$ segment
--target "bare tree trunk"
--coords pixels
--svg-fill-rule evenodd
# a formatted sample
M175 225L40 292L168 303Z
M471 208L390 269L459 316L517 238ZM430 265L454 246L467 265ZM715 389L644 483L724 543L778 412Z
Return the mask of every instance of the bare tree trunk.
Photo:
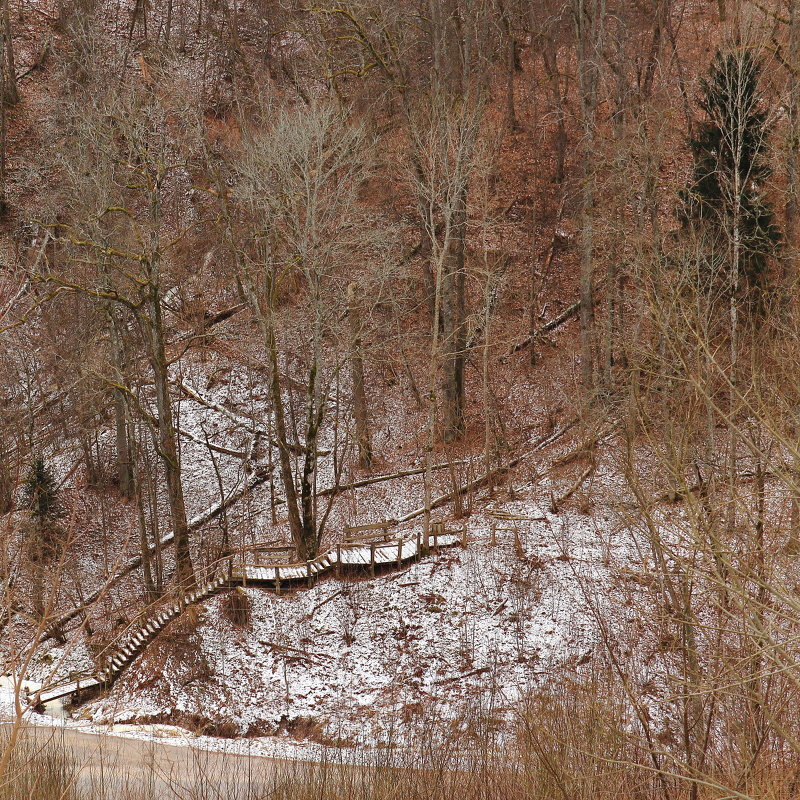
M798 175L798 159L800 155L800 73L800 10L798 0L790 0L789 9L789 78L790 84L788 108L788 126L787 195L785 214L786 238L790 245L794 244L800 194L800 179Z
M0 516L9 512L13 507L13 495L16 483L8 463L8 454L0 446Z
M285 494L291 538L298 549L298 555L305 549L303 523L300 515L298 494L292 467L292 454L288 439L286 417L280 387L280 371L272 311L269 302L266 309L262 306L255 288L246 273L242 268L240 276L242 290L255 315L262 334L270 365L270 392L275 422L275 438L278 448L280 471Z
M423 480L423 547L426 552L430 547L431 516L433 499L432 492L433 456L436 438L436 430L438 406L437 389L437 373L440 357L440 337L439 332L443 295L442 291L443 279L443 253L434 269L434 298L431 334L431 348L429 374L429 397L428 416L425 449L425 468Z
M514 88L514 76L519 68L519 60L518 45L513 33L506 3L500 3L500 15L505 47L505 91L506 123L510 131L516 131L518 127L516 116Z
M487 481L489 497L493 496L494 483L491 474L494 447L493 426L492 421L493 411L490 396L489 369L489 350L491 338L490 332L491 318L491 305L489 297L491 289L488 290L486 299L484 313L484 337L482 359L482 373L484 408L484 450L485 472L488 477Z
M190 533L187 520L184 495L181 480L181 469L177 446L177 435L173 417L169 389L169 380L160 297L157 282L149 287L148 298L149 319L146 325L149 342L149 359L153 374L158 418L156 422L158 451L164 466L171 520L174 534L176 566L176 584L182 592L191 591L196 585L190 550Z
M640 98L640 103L646 103L651 97L655 75L661 53L666 21L671 9L672 0L658 0L653 26L650 49L644 71L644 77L641 83Z
M112 392L115 417L116 449L119 489L121 496L125 498L133 497L134 487L131 460L131 450L128 440L128 408L126 396L124 369L124 355L116 318L113 308L107 307L107 314L109 325L109 331L115 375L114 380L116 384Z
M3 55L4 84L2 96L3 102L11 104L16 104L19 100L19 94L16 80L15 63L11 28L9 4L8 0L2 0L4 50Z
M605 294L605 316L603 330L602 355L602 366L598 368L602 375L603 388L607 398L611 396L614 386L612 375L615 360L615 344L618 338L617 311L620 306L618 299L618 262L620 258L620 249L618 245L618 236L613 236L610 251L606 257ZM616 84L615 111L613 115L613 134L617 153L624 154L629 146L623 141L629 92L624 65L625 58L622 37L616 36ZM654 60L657 56L657 51L650 53ZM664 6L664 0L660 0L660 5ZM656 28L661 29L657 20Z
M730 382L728 420L729 431L728 476L728 497L726 513L726 527L729 535L733 536L737 517L736 511L737 481L737 459L738 437L736 422L737 409L739 404L738 393L738 367L739 355L738 314L741 248L740 218L741 214L741 194L739 158L734 169L733 249L731 270L732 274L729 301L730 333Z
M309 379L305 439L305 454L300 485L300 493L302 520L302 533L298 548L298 554L303 561L316 557L317 552L316 493L316 472L318 453L318 435L322 417L321 401L316 397L318 389L318 362L315 357L309 372Z
M606 306L603 351L603 383L605 392L610 395L613 387L612 374L614 363L614 344L616 336L617 280L616 252L612 251L608 263L606 273Z
M149 511L150 533L154 546L152 565L154 572L154 584L158 596L162 593L164 586L164 563L161 540L161 531L158 514L156 484L158 476L157 465L153 463L146 450L136 449L139 456L139 463L141 463L141 455L145 456L147 467L147 502ZM137 474L141 484L143 472L140 468ZM135 441L130 432L129 437L129 442Z
M551 103L556 119L556 135L555 139L556 155L556 168L553 179L555 183L559 185L563 183L565 176L566 153L568 142L565 119L566 115L564 99L561 90L561 84L558 71L557 55L553 41L549 39L544 44L542 51L542 56L551 94Z
M149 599L153 601L159 596L153 579L150 550L150 545L148 540L146 519L140 474L138 470L133 470L132 475L132 484L137 510L137 517L139 529L139 540L145 590ZM126 436L126 441L131 445L130 438Z
M4 214L7 209L7 165L6 161L7 139L7 119L5 98L8 81L6 79L6 71L3 67L7 45L4 31L0 36L0 217Z
M581 213L582 249L580 275L581 383L586 396L590 400L594 390L594 322L593 274L594 260L593 225L595 192L594 187L594 141L599 71L596 61L599 48L600 31L604 10L602 0L577 0L576 11L576 23L579 59L579 84L583 135Z
M350 348L351 352L350 356L353 398L353 410L360 467L365 470L371 470L373 457L370 434L364 376L361 331L361 320L360 311L357 300L357 286L354 282L348 285L348 314L350 322L350 333L351 337Z
M769 652L769 640L765 634L765 609L769 607L769 597L764 534L765 512L765 472L759 455L756 465L755 476L755 495L756 517L754 529L755 539L755 597L747 598L752 618L749 624L751 630L752 646L751 664L748 671L750 678L745 685L749 704L748 725L750 755L746 766L745 779L752 772L768 731L765 690L764 669L764 653Z
M286 498L291 533L293 541L299 548L303 541L303 530L298 507L298 497L291 462L291 454L288 441L285 414L280 389L280 376L276 340L273 326L270 321L267 325L267 346L270 359L271 371L270 384L273 409L275 416L275 430L278 447L282 481Z
M130 450L127 438L127 432L126 407L124 395L120 390L114 389L113 393L114 397L115 432L119 488L120 495L125 498L130 498L133 494L133 487L132 472L130 460Z
M173 4L174 0L167 0L165 27L165 43L167 47L169 47L171 35L173 12Z
M738 438L736 420L739 402L739 378L739 323L738 314L743 250L742 239L742 203L747 177L743 175L746 156L744 138L744 131L741 127L741 121L750 109L742 107L742 76L737 74L735 82L736 93L732 99L737 129L729 132L733 163L733 184L730 188L733 203L730 238L731 248L731 277L729 285L730 347L730 382L728 420L729 431L728 488L729 493L726 514L726 525L729 536L733 536L736 523L737 467L737 456ZM737 61L737 70L741 69L741 61Z
M464 375L466 351L465 300L465 251L467 187L466 176L460 176L464 183L455 199L452 214L451 232L443 260L442 293L443 351L444 371L443 388L444 404L443 437L445 441L453 441L464 432Z

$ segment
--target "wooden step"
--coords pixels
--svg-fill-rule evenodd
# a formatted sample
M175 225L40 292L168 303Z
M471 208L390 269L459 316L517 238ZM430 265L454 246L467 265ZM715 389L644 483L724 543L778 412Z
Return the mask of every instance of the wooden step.
M388 564L407 561L418 554L419 547L416 538L399 538L394 541L376 543L372 545L360 546L355 543L322 554L312 561L304 563L279 565L247 565L243 568L235 567L230 577L220 575L188 595L184 601L162 608L138 629L107 659L103 668L87 680L52 688L49 692L62 692L61 697L91 685L112 684L121 671L145 649L149 643L171 620L180 615L187 606L210 596L223 587L250 580L270 584L276 591L283 582L302 581L332 569L337 563L346 566L368 566L372 564ZM446 533L437 537L434 546L445 547L461 544L459 536L452 533Z

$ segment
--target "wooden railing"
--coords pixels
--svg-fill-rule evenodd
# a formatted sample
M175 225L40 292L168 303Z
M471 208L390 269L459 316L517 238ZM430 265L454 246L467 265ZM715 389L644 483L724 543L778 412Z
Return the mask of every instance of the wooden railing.
M245 586L251 583L270 586L278 595L285 585L303 583L311 586L319 575L334 570L340 575L343 567L369 568L373 576L378 565L401 567L404 562L419 558L423 551L420 533L414 537L385 541L351 541L338 544L336 548L308 561L271 564L246 563L246 554L259 551L286 552L292 548L243 547L214 561L203 570L197 588L184 596L149 606L129 622L113 646L109 645L100 653L104 664L95 675L80 676L75 680L40 691L31 700L32 706L92 688L111 685L121 673L150 643L167 624L181 614L187 606L206 599L219 591L238 585ZM463 528L460 535L433 524L431 534L434 548L456 545L466 546L466 532ZM361 533L372 530L384 530L389 525L359 526L360 530L350 533ZM265 571L266 577L248 578L248 572ZM392 557L382 557L381 552L392 549ZM241 558L241 566L237 568L234 562Z

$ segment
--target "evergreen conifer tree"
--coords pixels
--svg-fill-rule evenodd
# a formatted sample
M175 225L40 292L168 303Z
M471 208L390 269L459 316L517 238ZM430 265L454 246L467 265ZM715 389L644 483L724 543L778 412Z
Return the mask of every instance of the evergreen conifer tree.
M50 468L41 457L36 457L33 461L24 483L24 501L35 522L41 526L53 522L62 516L62 510L54 477Z
M700 106L706 116L689 142L694 162L692 182L683 195L679 215L684 226L700 233L708 244L709 267L721 275L728 291L765 290L768 283L769 258L777 251L781 238L780 231L774 223L772 210L763 193L772 171L767 160L769 125L759 92L760 64L750 51L718 52L713 59L708 77L701 81ZM738 268L734 273L732 260L734 239L737 243Z

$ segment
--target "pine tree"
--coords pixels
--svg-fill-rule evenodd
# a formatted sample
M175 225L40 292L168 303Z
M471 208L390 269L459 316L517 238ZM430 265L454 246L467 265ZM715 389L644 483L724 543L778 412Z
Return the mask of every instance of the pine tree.
M62 515L62 509L58 494L58 490L51 470L42 457L36 457L32 463L24 484L24 502L35 522L42 527L59 519Z
M708 78L702 80L699 104L706 117L689 143L694 162L692 182L683 195L679 215L684 226L702 234L708 243L709 267L720 271L730 291L765 290L768 283L769 258L777 251L782 236L773 221L773 212L763 193L771 172L767 159L769 126L758 88L761 69L756 57L749 51L722 53L718 51L713 59ZM737 241L738 263L736 272L732 268L732 244Z

